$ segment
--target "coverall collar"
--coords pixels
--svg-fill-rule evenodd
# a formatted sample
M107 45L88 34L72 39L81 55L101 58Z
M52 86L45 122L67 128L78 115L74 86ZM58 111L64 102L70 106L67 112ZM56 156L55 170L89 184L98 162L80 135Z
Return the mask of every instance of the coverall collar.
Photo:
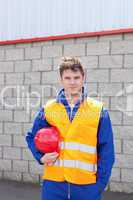
M65 105L68 105L67 98L66 100L64 89L63 87L59 92L56 98L56 101L59 103L61 103ZM79 104L84 101L87 97L87 92L84 86L82 88L82 93L81 97L76 104Z

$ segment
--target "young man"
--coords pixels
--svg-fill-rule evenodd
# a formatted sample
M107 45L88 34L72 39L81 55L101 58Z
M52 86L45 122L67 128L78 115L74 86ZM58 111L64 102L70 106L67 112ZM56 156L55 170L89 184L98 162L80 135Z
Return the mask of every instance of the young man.
M100 102L88 97L84 89L84 70L82 65L78 59L73 57L64 57L59 67L61 82L63 89L58 94L55 100L49 101L39 112L36 117L32 128L28 133L26 138L28 146L36 159L40 164L44 164L45 167L43 176L42 195L42 200L101 200L101 195L109 180L111 174L111 170L114 162L114 153L113 136L111 123L107 109L103 108L103 104ZM34 138L38 130L45 127L49 127L50 126L56 126L59 130L63 140L61 145L61 149L59 154L55 152L43 154L36 149L34 142Z

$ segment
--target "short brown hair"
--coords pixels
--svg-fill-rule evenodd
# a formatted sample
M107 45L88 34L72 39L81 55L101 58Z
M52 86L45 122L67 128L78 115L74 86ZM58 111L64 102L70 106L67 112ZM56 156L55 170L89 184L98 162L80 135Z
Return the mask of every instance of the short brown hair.
M60 74L61 77L64 71L69 69L73 71L80 71L83 76L84 76L84 70L82 65L79 59L75 57L62 57L61 62L59 66L59 70Z

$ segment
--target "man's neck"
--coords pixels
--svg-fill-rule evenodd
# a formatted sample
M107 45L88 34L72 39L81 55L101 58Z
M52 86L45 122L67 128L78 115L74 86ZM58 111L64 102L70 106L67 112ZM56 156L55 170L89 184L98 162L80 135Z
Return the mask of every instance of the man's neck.
M81 92L77 94L69 94L66 92L65 91L65 96L67 100L70 105L75 105L79 99L80 100L81 100L82 92Z

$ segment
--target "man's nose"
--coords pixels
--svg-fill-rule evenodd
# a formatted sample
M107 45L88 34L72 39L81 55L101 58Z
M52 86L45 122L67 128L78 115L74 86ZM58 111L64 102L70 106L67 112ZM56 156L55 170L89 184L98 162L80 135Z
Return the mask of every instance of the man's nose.
M75 84L75 80L73 79L71 79L70 82L70 84Z

